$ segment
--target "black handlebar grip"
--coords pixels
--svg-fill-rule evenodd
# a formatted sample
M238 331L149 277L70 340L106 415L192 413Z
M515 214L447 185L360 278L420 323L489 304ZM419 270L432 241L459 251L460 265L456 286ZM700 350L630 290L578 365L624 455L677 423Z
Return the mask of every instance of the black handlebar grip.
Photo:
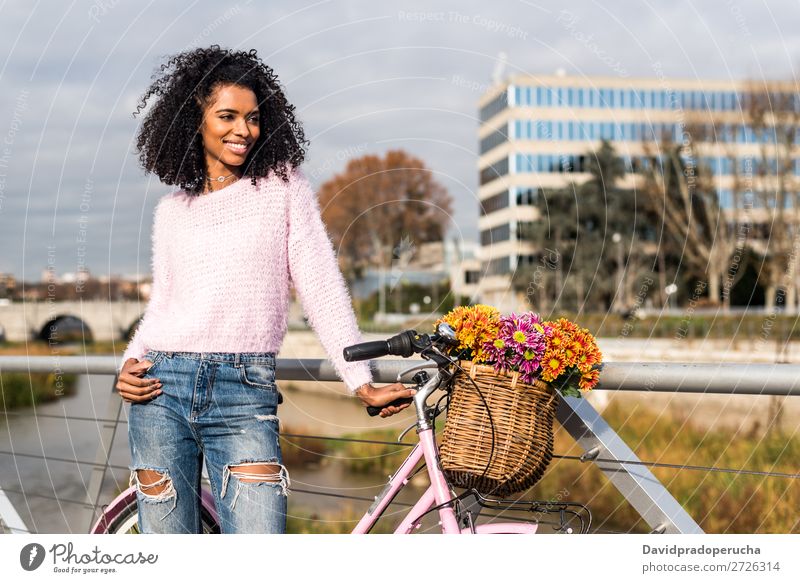
M377 416L383 408L391 406L397 406L412 402L413 399L409 397L397 399L393 401L387 405L381 406L368 406L367 409L369 416Z
M344 358L347 362L367 360L388 355L390 351L389 343L385 340L374 341L357 344L350 346L344 348L343 353Z
M389 353L393 355L400 356L407 358L415 353L413 340L416 336L415 330L407 330L396 335L390 338L386 341L389 347Z

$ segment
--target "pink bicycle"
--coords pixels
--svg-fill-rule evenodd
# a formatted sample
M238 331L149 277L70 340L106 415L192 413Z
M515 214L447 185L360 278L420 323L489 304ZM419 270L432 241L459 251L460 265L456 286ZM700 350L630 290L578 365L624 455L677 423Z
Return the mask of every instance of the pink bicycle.
M353 534L369 533L399 493L416 474L426 469L430 485L395 529L395 533L408 534L418 530L427 515L437 511L442 534L535 534L540 524L539 515L552 514L559 516L554 531L569 533L576 531L588 533L591 525L591 511L582 504L560 501L502 500L488 497L473 489L457 494L448 483L439 463L439 456L433 427L436 417L446 409L446 404L440 408L440 403L446 399L458 368L458 358L446 355L447 347L457 345L454 329L442 322L434 335L420 334L413 330L405 331L386 340L367 342L345 348L344 356L347 361L366 360L389 355L409 357L417 353L428 362L404 370L398 376L398 381L412 372L417 391L412 400L416 410L416 422L399 436L398 441L412 428L416 428L419 441L385 486L353 530ZM91 533L129 533L137 531L136 489L131 487L119 495L107 508L92 528ZM201 520L203 533L220 533L213 497L205 488L201 491ZM514 515L512 520L476 524L483 509ZM429 405L428 400L438 390L444 394L434 405ZM380 408L369 407L368 414L378 415ZM436 369L432 376L424 369ZM519 518L520 513L534 518Z

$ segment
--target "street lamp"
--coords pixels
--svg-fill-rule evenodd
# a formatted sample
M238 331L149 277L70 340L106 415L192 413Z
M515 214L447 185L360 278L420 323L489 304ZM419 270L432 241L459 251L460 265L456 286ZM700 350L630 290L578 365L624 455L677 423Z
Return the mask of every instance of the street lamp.
M618 231L612 234L612 242L616 244L617 248L617 287L615 297L616 311L621 312L624 307L623 294L623 261L622 238L621 234Z
M667 296L667 301L671 308L674 309L674 302L672 299L674 295L678 290L678 286L674 283L673 283L666 286L664 291Z

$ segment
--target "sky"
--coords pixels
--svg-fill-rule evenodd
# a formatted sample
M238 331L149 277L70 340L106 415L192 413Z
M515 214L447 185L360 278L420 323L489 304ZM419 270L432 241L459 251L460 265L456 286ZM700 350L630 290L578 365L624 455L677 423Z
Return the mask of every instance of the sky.
M455 201L448 237L477 241L478 197L478 100L496 74L550 75L559 69L572 76L655 77L729 79L794 79L800 62L800 5L782 0L694 1L534 2L523 0L480 2L421 2L241 0L237 2L112 0L72 1L0 0L0 271L36 282L47 267L62 275L84 266L96 275L149 274L152 212L157 199L173 190L139 168L133 144L141 118L130 115L159 64L169 55L195 47L216 44L240 50L253 49L275 70L312 144L303 169L315 188L343 169L350 158L401 148L424 160Z

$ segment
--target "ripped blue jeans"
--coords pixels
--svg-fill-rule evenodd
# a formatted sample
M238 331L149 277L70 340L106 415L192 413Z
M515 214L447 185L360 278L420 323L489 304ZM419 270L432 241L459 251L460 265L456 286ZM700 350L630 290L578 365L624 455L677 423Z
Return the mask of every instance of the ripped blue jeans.
M205 353L150 351L144 358L153 362L144 378L160 378L163 393L146 402L130 404L128 432L131 454L130 483L137 486L139 530L143 533L201 533L199 498L202 464L205 460L223 533L282 533L285 529L288 474L282 463L277 412L280 397L275 380L275 353ZM138 470L152 470L147 479L141 480ZM277 471L264 473L264 465Z

